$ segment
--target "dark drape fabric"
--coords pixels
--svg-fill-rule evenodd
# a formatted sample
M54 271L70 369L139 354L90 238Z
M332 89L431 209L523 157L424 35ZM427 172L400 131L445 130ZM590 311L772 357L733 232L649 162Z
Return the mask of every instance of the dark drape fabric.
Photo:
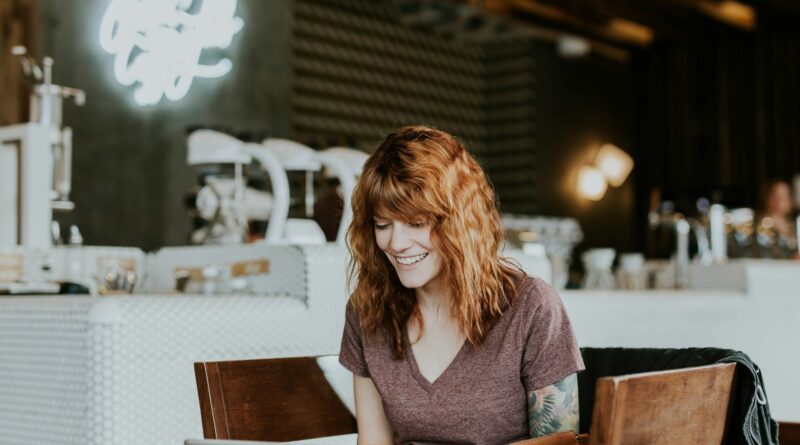
M675 369L719 363L737 363L737 368L729 415L725 433L726 444L735 445L770 445L778 443L777 424L770 414L764 379L757 365L744 353L732 350L711 348L661 349L655 348L581 348L586 370L579 374L580 429L582 433L589 432L594 402L596 380L601 377Z
M796 31L797 14L756 2L757 25L754 31L745 31L708 19L706 23L690 25L678 36L657 41L650 50L637 52L632 60L636 81L636 130L634 152L636 163L636 219L643 228L650 208L651 191L659 190L661 199L674 201L679 212L694 214L696 199L705 197L731 207L756 206L761 187L768 179L779 178L788 179L800 171L800 75L800 32ZM644 244L644 232L641 228L637 234L637 241Z
M662 188L674 196L705 194L717 188L734 195L727 198L745 201L751 198L750 184L755 181L754 161L756 140L756 120L755 45L753 35L710 22L708 28L689 32L682 38L656 45L651 51L638 53L633 65L637 75L637 103L639 124L637 138L639 168L647 186Z
M759 12L759 26L755 35L757 52L756 57L758 97L758 135L757 166L760 178L787 177L800 172L800 91L800 34L797 30L797 17L779 11L763 10Z

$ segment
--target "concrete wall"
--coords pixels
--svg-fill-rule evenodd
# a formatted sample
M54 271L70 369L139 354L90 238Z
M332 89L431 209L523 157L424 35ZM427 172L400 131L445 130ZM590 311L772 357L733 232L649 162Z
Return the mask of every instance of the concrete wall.
M182 205L182 196L196 181L195 175L186 164L186 128L198 125L227 127L235 131L249 131L257 134L286 136L288 132L288 84L287 3L282 1L239 0L237 15L245 19L245 25L224 54L235 62L228 76L216 79L196 78L186 97L176 103L164 99L155 106L141 107L132 100L133 87L121 86L113 76L113 56L101 50L98 39L99 22L109 0L40 0L40 54L53 56L55 63L55 83L77 87L87 91L87 104L83 107L65 106L65 121L74 131L73 199L78 207L73 213L58 217L62 222L79 224L88 245L125 245L153 249L161 246L187 244L189 218Z

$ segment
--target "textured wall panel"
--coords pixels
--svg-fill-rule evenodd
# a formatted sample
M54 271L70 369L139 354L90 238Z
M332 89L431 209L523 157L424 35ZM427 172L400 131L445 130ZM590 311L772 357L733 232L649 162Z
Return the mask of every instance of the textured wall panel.
M497 192L504 212L532 214L537 212L536 199L536 166L534 152L534 87L532 59L530 48L526 39L502 44L489 44L486 51L487 81L486 127L488 132L486 144L489 148L485 157L487 169Z
M437 34L438 25L431 24L427 30L408 27L408 11L430 6L427 2L344 0L294 0L291 5L291 65L292 69L291 124L296 138L302 140L326 140L345 139L370 148L387 132L403 124L422 123L433 125L459 136L480 159L495 186L504 210L530 214L536 210L533 147L533 85L529 45L526 37L467 39L469 32L454 39Z
M293 130L302 137L319 136L328 137L345 136L370 147L385 132L403 124L423 122L444 128L471 142L474 149L479 149L486 134L484 109L485 71L479 47L463 45L411 29L397 20L398 10L391 2L304 0L295 0L292 4L293 23L291 33L293 84L292 96Z

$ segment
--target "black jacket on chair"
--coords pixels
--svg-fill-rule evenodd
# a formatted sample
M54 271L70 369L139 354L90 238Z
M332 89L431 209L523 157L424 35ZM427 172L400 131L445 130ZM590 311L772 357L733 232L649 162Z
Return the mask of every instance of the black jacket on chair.
M701 366L719 363L737 363L736 375L725 433L725 443L733 445L778 445L778 429L777 424L770 414L763 378L757 365L744 353L732 350L712 348L665 349L657 348L582 348L581 352L587 369L579 374L580 430L583 434L589 431L594 403L596 380L601 377Z

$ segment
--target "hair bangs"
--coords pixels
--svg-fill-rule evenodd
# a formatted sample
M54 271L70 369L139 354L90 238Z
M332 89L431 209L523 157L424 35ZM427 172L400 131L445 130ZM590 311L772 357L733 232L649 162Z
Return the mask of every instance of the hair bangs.
M378 179L368 191L366 198L366 205L368 209L372 209L373 217L410 222L432 222L442 212L433 205L429 191L415 185L413 181L404 181L393 175L387 175Z

